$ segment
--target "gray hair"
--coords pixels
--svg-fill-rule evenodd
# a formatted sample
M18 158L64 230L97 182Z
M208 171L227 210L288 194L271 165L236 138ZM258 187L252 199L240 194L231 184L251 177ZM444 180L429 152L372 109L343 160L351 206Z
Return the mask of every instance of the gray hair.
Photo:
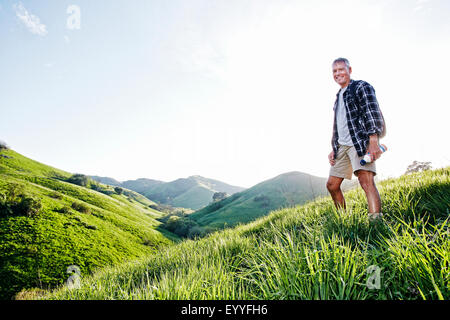
M335 59L332 64L333 65L340 62L344 62L346 64L347 68L350 68L350 64L348 60L348 59L340 57L340 58Z

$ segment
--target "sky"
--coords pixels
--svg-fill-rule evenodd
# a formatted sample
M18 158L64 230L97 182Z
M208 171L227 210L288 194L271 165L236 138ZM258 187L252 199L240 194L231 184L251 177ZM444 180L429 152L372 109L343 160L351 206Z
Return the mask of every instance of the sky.
M334 102L339 87L332 78L331 63L336 57L346 57L352 65L352 79L368 81L374 88L387 125L387 135L381 141L389 148L377 162L378 175L381 179L400 176L413 161L430 161L433 168L448 166L450 162L448 144L450 49L450 0L315 1L289 0L59 0L22 1L0 0L0 138L14 150L35 160L69 172L112 177L120 181L141 178L169 181L194 175L199 175L246 188L286 172L299 171L322 177L328 177Z

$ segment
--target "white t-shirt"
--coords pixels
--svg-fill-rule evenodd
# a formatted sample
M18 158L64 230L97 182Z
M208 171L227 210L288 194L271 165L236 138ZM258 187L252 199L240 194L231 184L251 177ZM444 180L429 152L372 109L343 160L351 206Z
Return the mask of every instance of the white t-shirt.
M344 102L343 95L347 88L346 86L345 88L341 89L339 93L339 97L338 102L336 117L338 136L339 137L338 142L341 145L349 146L353 146L353 144L348 127L347 120L346 112Z

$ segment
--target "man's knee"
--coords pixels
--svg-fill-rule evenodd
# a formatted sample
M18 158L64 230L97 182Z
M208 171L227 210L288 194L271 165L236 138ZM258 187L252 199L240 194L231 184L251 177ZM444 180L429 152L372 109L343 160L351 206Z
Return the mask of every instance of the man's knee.
M358 180L363 190L368 190L375 187L374 177L374 173L369 171L359 170L357 173Z
M339 191L343 179L330 176L326 184L327 190L331 193L333 193Z

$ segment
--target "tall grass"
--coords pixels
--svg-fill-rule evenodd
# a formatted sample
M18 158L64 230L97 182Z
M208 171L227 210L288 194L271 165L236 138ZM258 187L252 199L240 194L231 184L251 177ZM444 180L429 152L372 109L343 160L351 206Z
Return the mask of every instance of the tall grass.
M368 220L365 197L361 188L346 193L348 209L344 211L335 210L330 198L323 198L300 207L280 210L249 224L215 233L203 239L186 241L158 252L140 260L102 270L83 279L81 288L76 290L63 287L46 295L45 299L340 299L450 299L449 274L450 245L449 238L450 169L446 168L383 181L379 186L385 215L382 222L372 223Z

